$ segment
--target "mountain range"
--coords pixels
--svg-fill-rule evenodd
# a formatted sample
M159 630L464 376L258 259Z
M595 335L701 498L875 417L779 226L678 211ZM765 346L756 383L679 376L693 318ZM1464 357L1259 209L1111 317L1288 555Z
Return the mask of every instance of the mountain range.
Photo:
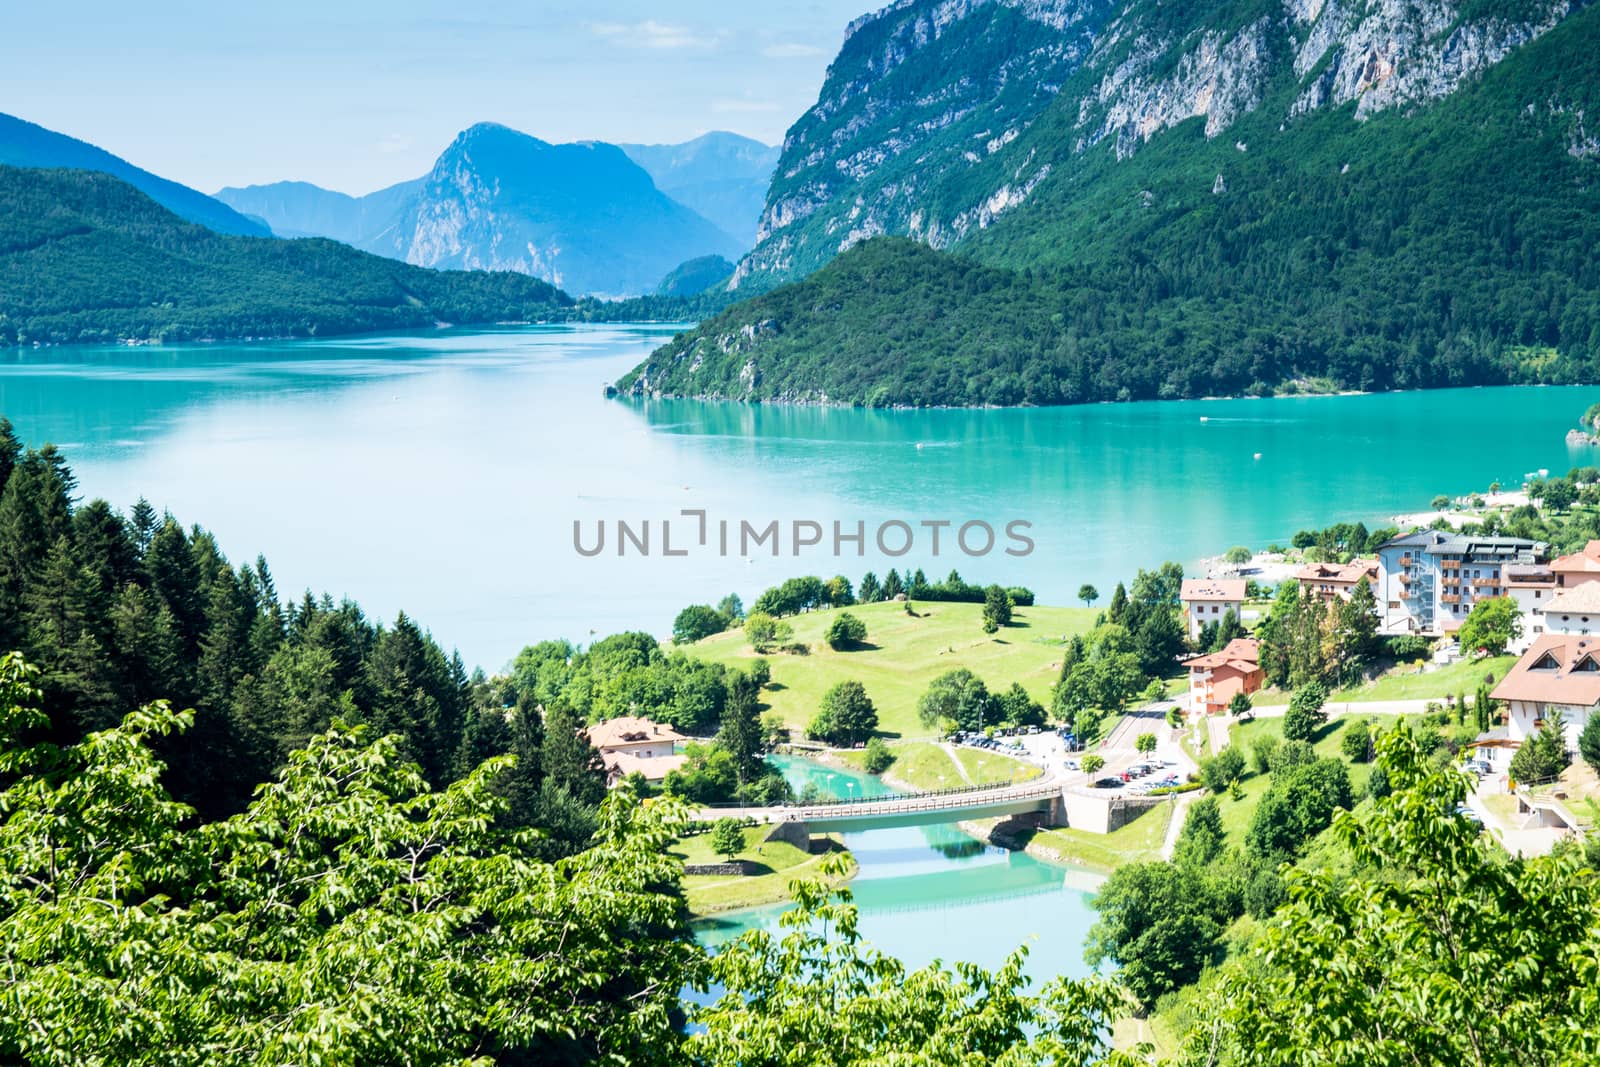
M901 0L853 24L813 107L788 130L753 248L740 262L732 285L748 298L664 347L617 385L628 393L873 404L1035 404L1341 388L1360 389L1600 379L1600 73L1600 9L1562 0Z
M515 272L439 271L407 265L324 239L287 240L222 234L182 219L128 183L99 171L0 167L0 345L303 336L433 327L441 321L466 324L572 316L574 300L548 283Z
M620 144L620 148L652 177L659 190L696 211L741 242L741 250L753 245L780 149L736 134L717 130L680 144Z
M651 292L679 264L708 255L736 257L749 246L701 214L690 202L723 219L752 230L775 150L730 134L711 134L683 145L617 146L599 142L552 144L497 124L483 123L465 130L445 149L428 175L357 198L296 181L220 190L216 198L246 214L263 219L280 236L320 235L417 265L443 268L511 270L543 278L574 293L614 296Z
M223 234L269 236L270 230L263 222L248 218L221 202L195 190L145 171L98 147L10 115L0 114L0 165L16 167L81 169L109 174L133 186L181 218Z

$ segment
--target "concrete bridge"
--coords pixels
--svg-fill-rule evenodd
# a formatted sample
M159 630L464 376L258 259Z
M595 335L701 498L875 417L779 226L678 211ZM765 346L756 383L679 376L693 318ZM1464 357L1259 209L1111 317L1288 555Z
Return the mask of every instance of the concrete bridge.
M770 807L735 807L702 809L697 818L708 821L729 816L758 822L799 824L806 833L846 832L1008 816L1037 811L1058 813L1062 800L1061 782L1049 773L1040 778L1025 782L901 795L852 799L819 804Z

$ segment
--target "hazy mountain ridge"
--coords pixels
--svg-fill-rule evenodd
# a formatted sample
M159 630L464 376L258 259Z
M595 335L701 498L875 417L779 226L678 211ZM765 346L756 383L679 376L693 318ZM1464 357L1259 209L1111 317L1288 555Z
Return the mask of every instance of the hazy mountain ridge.
M724 130L714 131L680 144L619 144L620 149L650 174L659 190L692 209L747 246L752 245L780 149Z
M220 199L266 219L281 234L328 236L414 265L455 269L511 270L541 278L575 293L617 296L652 292L667 273L684 261L704 255L737 256L748 246L657 188L649 174L617 146L599 142L553 144L497 124L483 122L462 132L441 154L428 175L359 198L294 181L220 191Z
M0 344L27 344L284 337L432 327L440 322L481 323L571 315L573 299L547 283L517 273L428 271L364 252L325 238L292 240L219 234L179 218L127 183L93 170L0 168Z
M288 181L242 187L226 187L215 193L216 198L242 212L267 220L274 234L284 237L324 236L357 246L375 240L396 222L406 203L421 187L423 179L414 179L358 197L322 188L308 182Z
M225 234L269 236L270 230L212 197L144 170L96 146L13 116L0 114L0 166L79 169L106 173L130 184L182 218Z

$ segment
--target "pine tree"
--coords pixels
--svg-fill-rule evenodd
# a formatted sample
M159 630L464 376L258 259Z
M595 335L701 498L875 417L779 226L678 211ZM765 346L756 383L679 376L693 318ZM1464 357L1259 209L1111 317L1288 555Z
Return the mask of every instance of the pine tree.
M727 698L717 739L734 757L736 772L740 786L753 782L761 776L765 768L758 712L757 689L748 676L736 672L729 681Z
M1215 631L1210 649L1217 650L1225 647L1233 640L1247 636L1247 632L1234 609L1229 609L1223 616Z
M48 446L44 450L27 452L15 465L0 496L0 648L13 649L23 646L25 634L22 615L33 583L57 539L70 535L70 494L75 483L70 474L57 466L59 456Z
M900 574L892 567L885 579L883 587L883 599L892 601L905 591Z
M1126 588L1122 582L1118 582L1111 597L1108 609L1108 620L1115 624L1121 624L1127 611L1128 599Z
M158 699L169 699L175 707L187 707L192 701L187 681L181 639L171 614L152 592L139 585L130 583L123 589L113 610L112 620L126 706L132 707Z
M1481 683L1475 694L1473 705L1476 724L1480 734L1490 731L1492 726L1494 707L1493 701L1489 694L1489 687Z
M160 525L160 521L155 510L146 498L141 496L131 509L129 526L137 556L142 559L148 550Z
M211 584L206 630L201 639L197 675L197 680L203 699L215 708L226 706L235 684L244 675L259 670L262 665L254 660L249 638L255 619L255 606L248 594L243 579L225 571Z
M577 716L563 705L558 704L544 713L543 738L540 748L541 793L551 787L561 790L580 802L591 806L598 804L605 792L604 771L600 756L590 743Z
M0 493L3 493L5 486L23 451L22 443L15 433L13 425L6 417L0 415Z
M205 626L204 605L200 585L200 572L184 531L172 517L168 515L153 538L144 558L145 569L150 586L175 620L188 657L196 656Z

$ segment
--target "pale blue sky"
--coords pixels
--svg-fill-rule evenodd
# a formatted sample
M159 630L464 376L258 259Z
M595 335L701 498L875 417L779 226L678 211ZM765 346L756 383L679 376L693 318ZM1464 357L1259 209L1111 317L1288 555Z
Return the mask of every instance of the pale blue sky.
M169 0L38 3L3 0L5 32L0 37L0 110L99 145L147 169L209 192L223 186L296 178L356 194L423 174L456 132L478 120L498 121L550 140L681 141L712 129L728 129L777 144L790 123L811 105L848 22L885 0L808 0L719 3L712 0L546 0L542 2L402 0Z

